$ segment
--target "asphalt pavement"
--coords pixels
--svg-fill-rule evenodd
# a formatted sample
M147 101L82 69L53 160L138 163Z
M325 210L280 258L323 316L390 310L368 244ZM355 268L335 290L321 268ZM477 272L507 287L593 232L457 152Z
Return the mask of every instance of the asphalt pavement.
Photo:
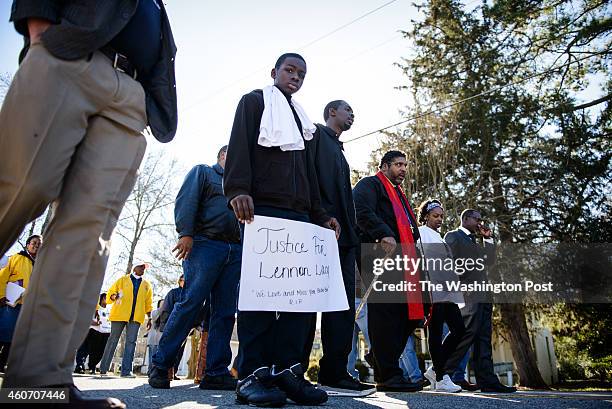
M581 392L527 391L521 390L512 394L475 393L463 392L456 394L448 394L426 390L416 393L377 393L365 398L332 397L322 408L350 408L363 409L384 408L435 409L439 408L470 409L492 408L497 409L524 409L528 408L547 409L579 409L612 408L612 392ZM202 390L190 380L173 381L171 390L154 389L148 385L146 377L128 378L113 377L103 378L97 376L75 375L75 384L89 396L112 396L120 399L126 403L130 409L145 409L168 408L176 409L197 408L241 407L235 403L235 394L230 391L210 391ZM290 403L286 407L297 407L297 405Z

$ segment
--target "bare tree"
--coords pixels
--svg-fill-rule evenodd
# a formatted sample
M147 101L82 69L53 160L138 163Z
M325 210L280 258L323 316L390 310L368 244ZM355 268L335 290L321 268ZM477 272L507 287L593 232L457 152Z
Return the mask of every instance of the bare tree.
M10 73L2 73L4 74L0 74L0 107L4 99L9 88L12 80L12 77Z
M154 291L156 297L164 297L169 290L177 285L177 280L182 272L182 263L177 260L171 252L171 249L176 245L177 235L173 225L165 229L165 234L161 235L153 242L149 248L148 254L152 265L147 274L156 284Z
M177 172L177 160L169 160L160 149L148 154L140 168L140 172L133 190L127 201L119 219L115 233L120 239L122 247L114 267L122 269L125 273L129 273L132 269L136 254L150 262L149 257L163 251L160 244L169 242L168 236L174 238L172 212L176 193L175 184ZM152 263L151 275L163 286L174 279L171 271L165 272L162 267ZM171 247L166 252L170 254ZM166 274L171 277L165 279Z

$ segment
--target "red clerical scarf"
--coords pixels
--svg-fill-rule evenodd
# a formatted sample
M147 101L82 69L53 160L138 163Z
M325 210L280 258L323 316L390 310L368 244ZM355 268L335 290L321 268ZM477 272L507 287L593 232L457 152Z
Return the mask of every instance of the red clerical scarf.
M379 170L376 175L382 183L392 204L399 232L402 251L402 255L410 259L416 259L416 250L410 222L400 198L397 192L401 193L407 208L413 220L417 220L409 204L407 198L399 185L397 191L388 178ZM420 289L419 276L418 271L414 269L414 275L411 268L404 270L404 277L407 282L412 284L416 291L407 291L408 313L409 319L416 320L424 318L424 311L422 303L422 297Z

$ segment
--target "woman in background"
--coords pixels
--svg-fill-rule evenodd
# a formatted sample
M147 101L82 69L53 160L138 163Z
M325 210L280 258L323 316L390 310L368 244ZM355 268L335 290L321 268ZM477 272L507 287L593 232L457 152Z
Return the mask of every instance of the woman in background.
M32 235L26 241L25 249L9 258L8 263L0 272L0 371L4 372L16 323L21 307L23 300L23 295L19 296L14 305L8 303L7 294L7 285L10 283L17 285L23 289L27 289L38 249L42 243L42 236L38 235Z
M455 350L465 331L464 325L458 304L464 304L463 296L460 291L452 291L448 288L447 283L459 280L453 268L447 268L452 257L450 250L439 233L444 217L444 208L439 200L426 200L418 207L417 214L420 237L417 247L423 252L424 268L428 273L431 284L442 284L443 291L432 291L432 308L428 328L428 344L433 366L427 369L424 375L430 382L434 390L445 392L460 392L462 388L452 382L451 377L456 368L446 368L446 362L451 353ZM451 332L443 339L443 326L445 322Z

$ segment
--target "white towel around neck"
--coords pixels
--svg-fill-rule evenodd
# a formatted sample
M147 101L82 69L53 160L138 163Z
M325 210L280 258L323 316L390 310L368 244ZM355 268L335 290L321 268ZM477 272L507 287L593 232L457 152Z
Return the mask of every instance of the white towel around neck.
M301 150L305 149L304 140L311 140L316 129L314 125L310 120L301 106L293 99L291 103L293 106L300 120L303 129L299 130L293 115L291 108L287 99L281 91L274 85L263 88L264 107L260 127L260 131L258 139L258 144L265 147L279 147L284 151Z

